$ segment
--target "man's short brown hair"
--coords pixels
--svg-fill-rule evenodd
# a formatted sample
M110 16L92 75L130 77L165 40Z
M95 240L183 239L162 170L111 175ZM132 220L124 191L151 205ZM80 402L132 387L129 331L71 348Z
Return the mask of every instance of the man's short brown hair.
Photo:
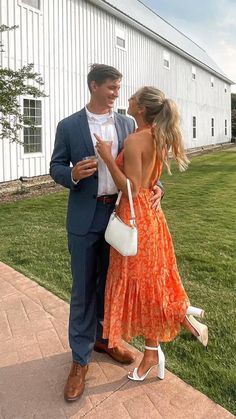
M95 81L97 85L100 85L104 83L107 79L116 80L120 79L122 78L122 74L115 68L114 67L103 64L93 64L90 66L90 70L87 77L87 82L89 90L91 91L90 85L92 81Z

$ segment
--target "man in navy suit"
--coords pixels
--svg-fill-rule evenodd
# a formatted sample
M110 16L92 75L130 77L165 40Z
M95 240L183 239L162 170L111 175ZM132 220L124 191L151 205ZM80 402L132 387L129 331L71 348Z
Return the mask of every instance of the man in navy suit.
M105 352L118 362L129 364L135 360L134 354L121 346L109 349L106 342L102 337L102 322L103 318L105 281L109 262L109 247L104 238L104 233L115 203L118 191L108 170L101 158L95 159L95 148L96 140L93 134L95 133L105 140L111 141L112 153L115 158L123 147L124 138L135 130L134 120L116 113L112 110L119 93L122 74L113 67L101 64L93 64L87 78L89 88L91 95L90 102L80 111L60 121L57 128L55 143L50 165L50 174L56 182L70 189L67 218L68 244L71 257L71 267L73 280L70 307L69 330L69 339L73 360L69 376L64 391L64 396L67 401L77 400L84 391L86 373L92 351ZM158 202L160 195L160 191L158 187L154 201Z

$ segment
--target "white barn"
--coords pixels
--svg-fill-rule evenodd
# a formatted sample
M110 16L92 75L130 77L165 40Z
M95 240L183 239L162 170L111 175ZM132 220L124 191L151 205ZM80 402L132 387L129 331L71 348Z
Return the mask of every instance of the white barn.
M231 141L231 114L230 87L232 83L201 47L164 20L138 0L0 0L0 24L19 25L19 29L1 34L5 52L1 54L1 66L16 69L27 63L34 63L36 71L41 74L45 82L45 91L49 96L42 99L20 98L24 112L34 117L38 127L34 133L28 128L24 128L21 133L24 146L3 140L0 146L0 182L17 179L21 176L34 176L48 174L49 164L54 142L55 131L58 121L81 108L88 100L89 94L86 83L86 77L90 64L95 62L113 65L123 73L123 79L121 93L116 105L119 112L125 112L129 96L141 85L155 85L177 102L180 108L186 148L191 148Z

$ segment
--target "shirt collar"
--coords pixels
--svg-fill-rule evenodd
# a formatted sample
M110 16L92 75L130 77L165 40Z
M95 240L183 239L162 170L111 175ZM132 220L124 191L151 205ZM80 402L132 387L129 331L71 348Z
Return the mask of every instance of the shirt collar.
M95 122L100 122L100 121L99 117L104 116L104 119L106 116L107 120L106 118L105 122L112 121L114 122L114 112L112 109L108 114L104 114L98 115L97 114L98 118L96 118L96 114L90 112L87 108L87 106L85 106L86 116L87 114L88 121Z

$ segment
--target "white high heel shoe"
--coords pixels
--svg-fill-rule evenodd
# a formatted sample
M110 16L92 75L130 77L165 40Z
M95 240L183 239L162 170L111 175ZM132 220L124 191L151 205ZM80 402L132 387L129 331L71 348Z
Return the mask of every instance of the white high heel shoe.
M157 377L162 380L164 379L165 373L165 356L162 350L161 349L160 345L157 347L153 347L145 346L145 349L149 350L153 350L158 351L158 364L153 366L145 373L140 377L139 378L138 372L138 368L135 368L132 373L132 375L130 375L129 373L128 378L135 381L144 381L147 376L151 370L155 367L157 367Z
M203 346L207 347L208 343L208 327L205 325L199 322L191 315L186 315L186 317L188 321L197 332L198 334L197 338L203 345Z
M191 315L196 317L203 318L205 315L205 313L203 309L192 306L189 306L186 313L187 315Z

